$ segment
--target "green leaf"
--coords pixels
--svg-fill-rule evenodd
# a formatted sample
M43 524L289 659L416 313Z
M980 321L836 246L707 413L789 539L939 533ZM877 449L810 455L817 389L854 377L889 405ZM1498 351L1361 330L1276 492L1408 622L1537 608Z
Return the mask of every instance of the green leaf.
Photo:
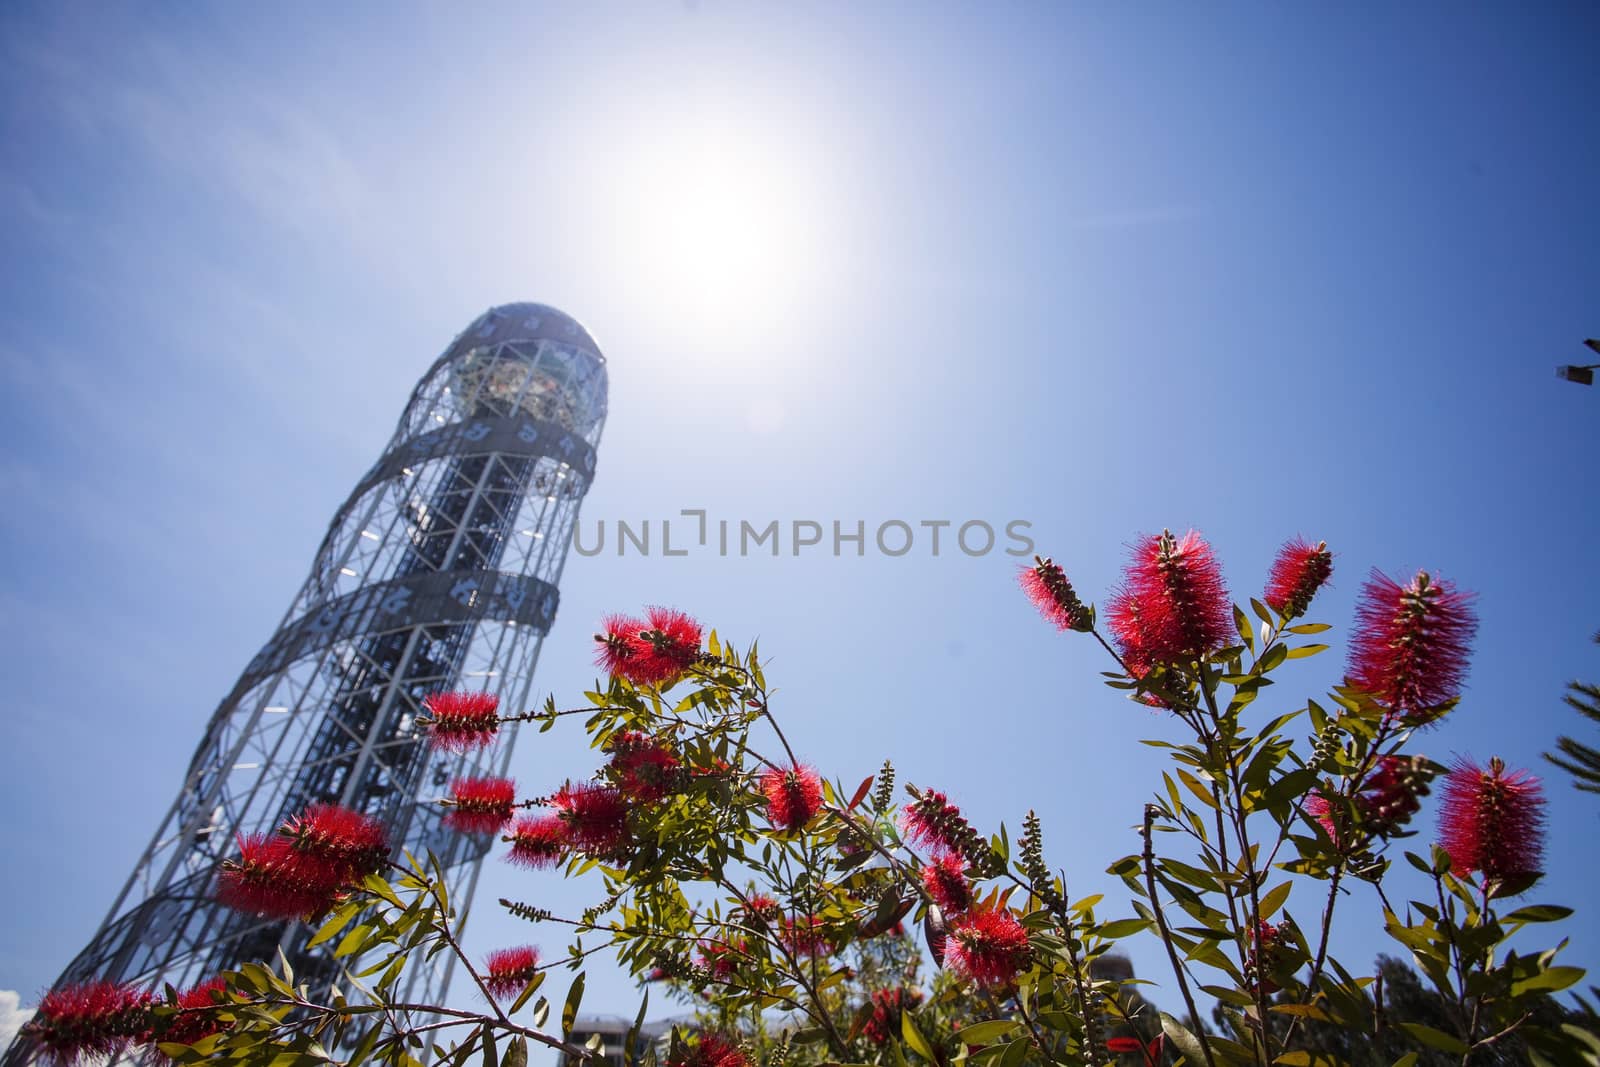
M1027 1038L1019 1038L1006 1045L1005 1050L999 1059L997 1067L1021 1067L1027 1061L1028 1055L1032 1048L1032 1042Z
M1195 1065L1203 1064L1207 1062L1203 1049L1196 1037L1183 1025L1165 1012L1160 1012L1159 1016L1163 1032L1176 1049L1184 1056L1188 1064Z
M327 941L338 934L360 911L361 907L347 904L335 910L333 914L307 943L307 947L314 947Z
M1109 922L1095 929L1095 933L1107 940L1116 940L1128 937L1141 932L1150 928L1152 924L1149 920L1137 918L1128 918Z
M563 1040L568 1040L570 1036L584 992L585 972L579 972L573 982L566 999L561 1016L562 1034Z
M335 948L333 954L336 959L346 957L356 953L362 946L368 935L373 932L372 927L366 924L358 924L347 932Z
M1417 1040L1430 1047L1454 1055L1464 1055L1469 1052L1469 1047L1455 1036L1419 1023L1398 1022L1397 1025Z
M1260 901L1260 916L1263 921L1270 919L1283 905L1289 897L1293 882L1285 881L1268 892Z
M1505 917L1504 921L1526 923L1549 922L1562 920L1573 914L1573 908L1554 905L1533 905L1518 909Z
M363 888L375 894L396 908L404 908L403 904L394 890L386 880L377 874L367 875L362 884Z
M494 1040L494 1028L491 1022L485 1021L482 1027L483 1055L483 1067L497 1067L499 1056Z
M1290 649L1287 654L1287 658L1292 659L1306 658L1327 650L1330 646L1323 644L1312 643Z
M992 1044L1003 1038L1008 1037L1022 1025L1012 1020L990 1020L962 1027L955 1035L964 1044L971 1046Z
M541 996L535 1003L532 1015L533 1023L535 1028L542 1029L548 1017L550 1005L548 999Z
M511 1040L501 1063L501 1067L527 1067L528 1049L526 1039L520 1035L516 1035Z
M635 1056L635 1049L646 1013L649 1000L649 991L646 989L639 1009L633 1024L626 1036L622 1052L623 1060L625 1064L633 1060Z
M1530 991L1543 990L1553 992L1568 988L1582 978L1585 973L1583 968L1571 966L1555 966L1521 981L1513 983L1511 990L1512 996L1520 996Z
M1283 1067L1345 1067L1345 1061L1324 1053L1299 1050L1283 1053L1272 1062Z
M514 1014L522 1008L534 993L538 990L545 980L546 972L540 971L529 983L510 1008L506 1014Z
M931 1063L938 1063L931 1047L921 1032L916 1023L912 1012L905 1010L902 1014L902 1037L906 1044L919 1055Z
M1238 605L1233 605L1233 615L1237 630L1246 647L1253 655L1255 647L1253 627L1248 617Z
M1415 1052L1409 1052L1395 1062L1391 1067L1414 1067L1419 1058L1419 1053Z
M1219 806L1212 790L1191 773L1179 767L1177 774L1185 786L1203 803L1214 810Z

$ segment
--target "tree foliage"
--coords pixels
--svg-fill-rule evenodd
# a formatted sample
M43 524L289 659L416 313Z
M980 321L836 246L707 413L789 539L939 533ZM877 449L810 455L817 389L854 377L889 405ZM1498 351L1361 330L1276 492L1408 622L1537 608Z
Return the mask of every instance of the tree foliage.
M1499 766L1452 771L1453 819L1470 821L1474 871L1437 845L1394 855L1440 766L1410 751L1415 738L1452 712L1473 624L1465 595L1429 576L1369 582L1353 645L1352 678L1321 699L1279 701L1275 688L1299 661L1322 653L1327 625L1302 619L1328 569L1326 546L1288 545L1263 598L1231 604L1207 544L1166 534L1140 542L1124 582L1099 619L1048 559L1024 574L1024 588L1070 639L1097 640L1110 656L1107 685L1164 713L1177 738L1150 739L1168 763L1136 822L1142 848L1109 864L1128 892L1125 905L1073 894L1066 871L1049 863L1045 828L1034 812L1021 813L1020 830L975 828L952 799L960 783L900 784L891 763L859 783L827 778L807 766L781 726L761 656L673 611L608 621L599 653L609 676L576 707L545 706L513 716L547 730L580 721L600 767L518 806L546 810L516 821L498 786L462 789L445 803L476 805L459 825L480 831L491 814L531 865L598 879L597 896L581 915L556 915L529 900L500 902L543 941L565 940L565 953L509 952L487 966L459 949L459 905L433 857L403 856L384 870L322 885L312 940L342 961L345 978L328 990L298 984L286 961L241 961L201 997L168 989L154 998L143 1033L118 1033L184 1065L215 1061L285 1067L326 1063L521 1067L536 1043L584 1060L599 1049L572 1041L589 956L606 952L642 983L641 1024L653 990L670 989L701 1006L701 1026L676 1031L661 1052L626 1042L627 1057L682 1067L815 1063L999 1067L1035 1064L1339 1065L1453 1063L1600 1064L1591 1016L1566 1012L1550 999L1583 976L1547 950L1522 948L1570 908L1512 902L1536 884L1536 843L1509 839L1537 831L1537 788ZM1378 922L1416 968L1384 960L1370 976L1348 969L1330 949L1330 930L1352 882L1372 886ZM398 1000L405 972L452 956L483 997L465 1009ZM1170 962L1175 1014L1158 1010L1113 960L1121 943L1157 937ZM269 888L275 871L315 884L295 863L350 851L296 828L293 851L228 876ZM95 1020L41 1015L28 1036L64 1059L100 1049L80 1040ZM1215 1002L1214 1029L1200 1025L1202 999ZM478 721L447 740L494 732ZM1396 899L1397 880L1419 889Z

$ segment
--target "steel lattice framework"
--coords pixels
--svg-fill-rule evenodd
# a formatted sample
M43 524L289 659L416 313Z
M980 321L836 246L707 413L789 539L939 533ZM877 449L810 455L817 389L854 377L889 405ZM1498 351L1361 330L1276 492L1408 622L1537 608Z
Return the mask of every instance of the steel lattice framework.
M582 500L592 480L607 404L607 372L597 344L577 321L543 304L511 304L487 311L458 336L417 385L388 447L335 514L307 579L281 624L213 714L175 801L94 938L66 969L57 984L104 978L183 988L241 960L272 958L281 945L302 980L321 985L337 976L332 958L304 948L306 926L240 915L214 902L218 864L235 851L235 835L269 830L315 801L336 802L381 817L398 847L437 854L469 900L488 842L443 829L437 799L457 775L504 774L511 752L514 723L488 752L447 756L426 747L416 724L424 695L455 687L492 691L513 711L527 707L536 656L557 612L559 580ZM428 1002L449 980L449 953L407 970L404 1000Z

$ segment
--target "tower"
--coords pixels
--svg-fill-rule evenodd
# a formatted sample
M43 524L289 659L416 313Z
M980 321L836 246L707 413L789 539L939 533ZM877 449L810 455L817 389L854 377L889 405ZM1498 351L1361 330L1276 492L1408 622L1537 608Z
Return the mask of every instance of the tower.
M442 828L438 798L455 777L505 774L515 723L502 728L503 743L487 751L450 756L428 749L416 722L424 695L455 688L492 691L511 711L527 708L536 656L556 614L559 581L582 499L591 483L607 404L606 363L590 334L571 317L543 305L522 303L491 308L454 340L418 383L387 447L334 515L306 580L277 629L216 709L167 814L95 936L63 972L58 984L104 979L183 987L244 960L272 958L281 945L301 981L326 984L338 973L326 949L305 950L306 926L234 913L213 899L219 864L234 852L236 835L270 830L314 801L333 802L378 816L398 848L434 852L469 900L488 842ZM408 970L401 993L407 1001L432 1000L449 980L449 953Z

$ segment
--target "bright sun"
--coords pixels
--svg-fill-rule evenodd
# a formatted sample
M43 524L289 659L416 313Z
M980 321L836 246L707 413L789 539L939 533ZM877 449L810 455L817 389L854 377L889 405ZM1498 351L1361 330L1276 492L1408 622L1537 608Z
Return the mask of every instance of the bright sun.
M658 133L630 147L619 205L627 272L652 290L664 306L692 326L711 325L737 332L792 308L817 281L819 234L825 220L820 184L821 164L793 145L757 128L701 121Z

